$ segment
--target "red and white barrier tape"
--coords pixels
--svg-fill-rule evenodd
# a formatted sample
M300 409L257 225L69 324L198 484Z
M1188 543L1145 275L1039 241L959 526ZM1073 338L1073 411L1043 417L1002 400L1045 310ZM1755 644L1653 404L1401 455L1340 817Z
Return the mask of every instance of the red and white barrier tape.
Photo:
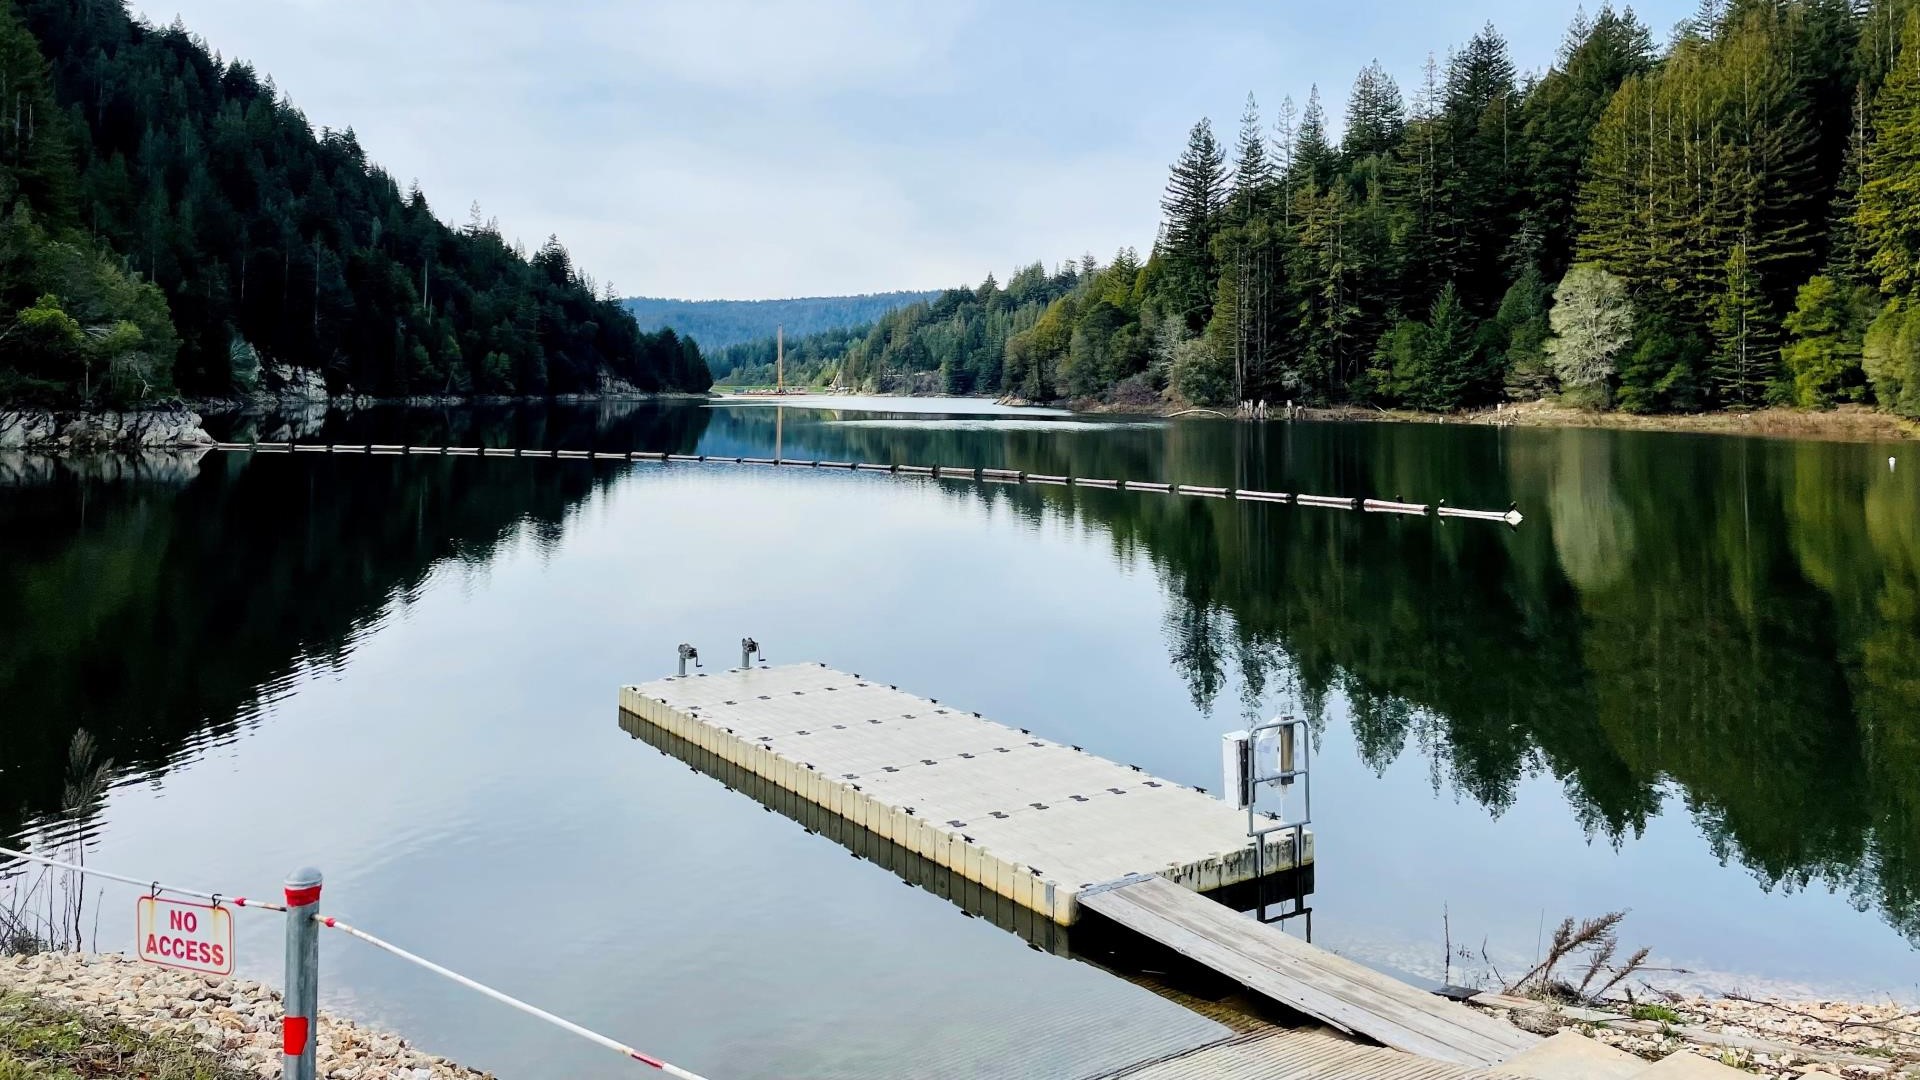
M315 919L324 927L342 932L514 1008L680 1080L706 1080L701 1076L562 1018L476 981L366 932L324 915L316 915ZM0 856L115 881L150 890L155 894L167 893L204 899L220 904L264 909L284 913L288 910L280 904L243 897L164 885L156 881L133 878L7 848L0 847Z
M674 1065L543 1010L410 952L396 945L325 915L316 915L316 920L324 927L337 930L536 1018L681 1080L705 1080L700 1075Z

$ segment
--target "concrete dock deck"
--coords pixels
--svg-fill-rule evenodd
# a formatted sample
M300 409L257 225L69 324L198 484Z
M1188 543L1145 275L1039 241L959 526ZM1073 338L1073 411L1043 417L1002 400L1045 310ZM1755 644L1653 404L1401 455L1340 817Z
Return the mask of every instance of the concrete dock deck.
M673 677L621 688L622 710L720 757L1062 926L1078 920L1082 892L1145 874L1203 893L1253 880L1256 862L1245 813L1194 789L882 683L812 663ZM1267 835L1264 868L1273 875L1293 868L1294 842L1284 832ZM1312 862L1311 832L1302 838L1300 863Z

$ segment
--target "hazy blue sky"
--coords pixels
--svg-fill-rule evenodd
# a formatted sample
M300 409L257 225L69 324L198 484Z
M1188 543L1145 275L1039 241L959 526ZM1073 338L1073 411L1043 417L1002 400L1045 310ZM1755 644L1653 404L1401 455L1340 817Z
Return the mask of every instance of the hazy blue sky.
M1284 95L1302 103L1316 82L1336 124L1355 72L1377 57L1409 92L1429 51L1443 55L1490 19L1506 35L1520 71L1546 67L1576 9L1575 0L1378 0L1192 3L833 0L775 3L732 0L135 0L135 9L162 23L177 15L221 54L254 62L319 126L353 127L371 156L403 181L418 178L442 219L463 222L473 201L529 247L556 231L588 272L628 294L753 298L944 287L1024 264L1150 245L1167 168L1201 115L1230 140L1249 89L1269 120ZM1661 41L1695 0L1652 0L1636 6Z

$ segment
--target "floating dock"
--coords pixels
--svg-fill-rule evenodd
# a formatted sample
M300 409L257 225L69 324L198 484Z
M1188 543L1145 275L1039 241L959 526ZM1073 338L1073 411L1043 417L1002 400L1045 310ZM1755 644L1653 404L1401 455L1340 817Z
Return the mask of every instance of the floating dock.
M1540 1038L1297 939L1201 894L1255 881L1257 863L1246 812L1188 787L888 685L813 663L671 677L621 689L622 724L628 731L753 794L755 798L975 912L984 911L1046 951L1067 952L1064 928L1091 916L1338 1030L1346 1039L1289 1030L1229 1040L1111 1074L1141 1078L1390 1076L1397 1080L1465 1080L1531 1049ZM1313 836L1303 828L1261 836L1267 875L1296 874L1313 862ZM1353 1038L1374 1040L1387 1050L1359 1046Z
M811 663L674 677L622 688L621 710L780 787L1060 926L1080 918L1081 896L1152 876L1197 894L1254 881L1257 863L1245 813L1200 791L870 679ZM1263 867L1270 876L1295 869L1295 839L1280 831L1266 836ZM1312 862L1313 836L1302 829L1299 864Z

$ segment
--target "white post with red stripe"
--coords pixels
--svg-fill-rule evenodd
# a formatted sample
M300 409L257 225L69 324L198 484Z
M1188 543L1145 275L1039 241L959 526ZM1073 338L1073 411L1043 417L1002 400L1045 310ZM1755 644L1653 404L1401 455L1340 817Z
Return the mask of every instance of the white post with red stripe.
M319 870L309 867L294 871L285 881L285 898L287 910L283 1035L283 1080L316 1080L318 1021L318 916L323 877Z

